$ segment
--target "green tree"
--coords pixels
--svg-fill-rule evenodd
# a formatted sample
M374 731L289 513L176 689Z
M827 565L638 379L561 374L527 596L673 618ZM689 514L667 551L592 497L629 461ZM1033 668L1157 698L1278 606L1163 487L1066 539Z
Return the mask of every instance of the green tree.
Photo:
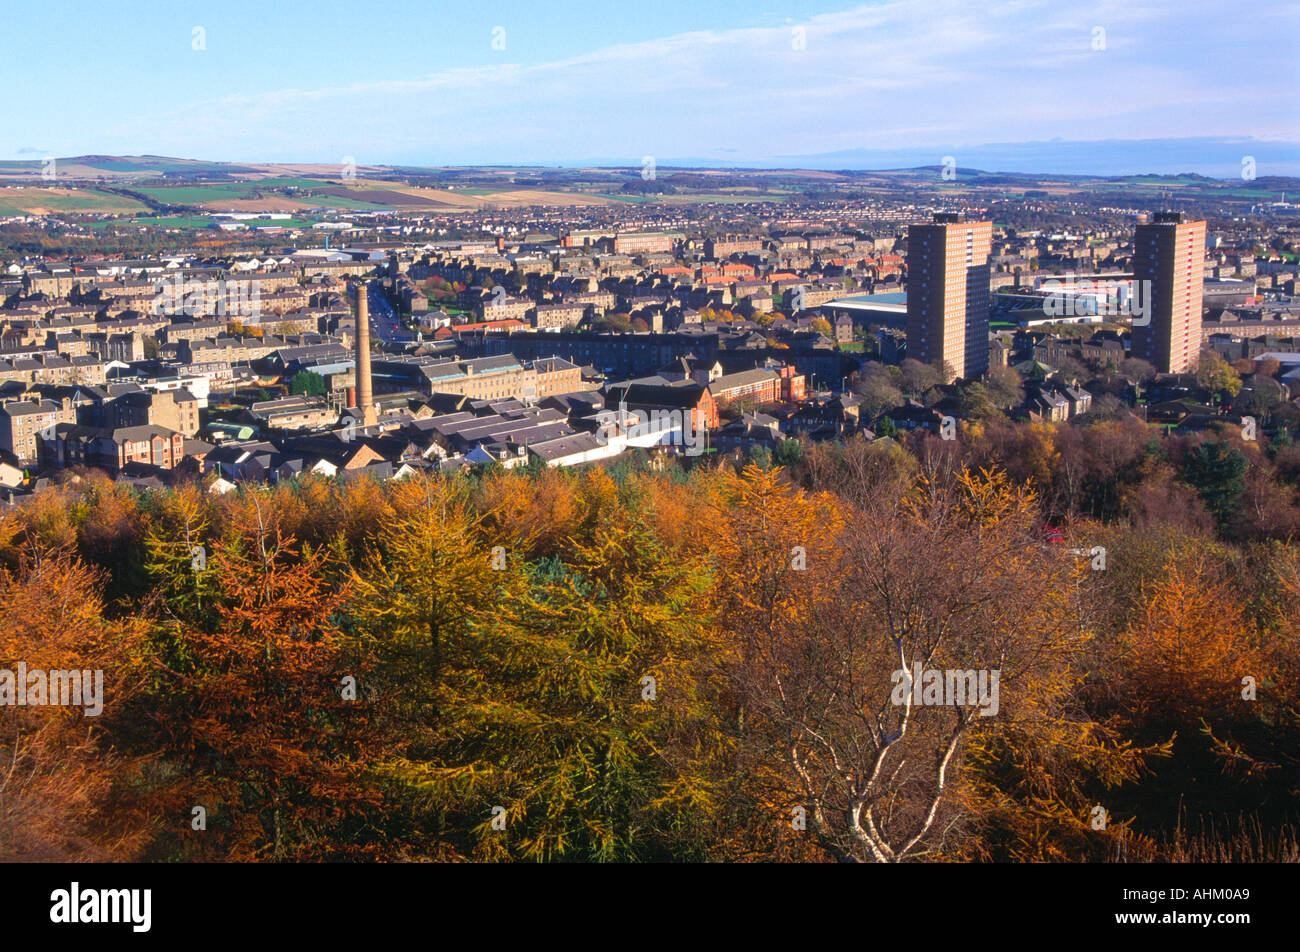
M667 550L634 515L601 504L563 556L525 566L526 585L518 597L500 603L494 617L474 625L475 667L482 681L481 696L453 712L459 759L483 779L476 805L476 855L488 858L619 861L701 857L702 835L709 825L714 795L706 766L719 743L698 665L710 654L704 594L709 572ZM505 833L492 829L491 806L504 807Z
M1189 453L1184 465L1185 476L1189 484L1199 492L1207 507L1222 528L1240 510L1246 489L1245 476L1249 461L1245 455L1224 441L1202 443Z
M786 439L777 443L773 457L775 464L782 466L793 466L802 461L804 455L803 444L797 439Z
M314 372L305 370L298 372L290 381L290 393L296 395L323 396L329 391L324 377Z
M969 420L996 418L1001 416L984 385L977 382L972 382L962 387L959 394L959 411L962 418Z
M598 470L582 499L552 502L580 506L577 528L544 557L534 552L529 539L477 512L455 487L435 481L398 489L413 496L353 576L358 656L370 659L370 674L387 728L373 770L400 808L394 822L423 854L447 858L620 860L702 856L711 793L701 766L709 760L702 675L694 669L705 658L707 569L666 549L634 513L620 504L613 480Z

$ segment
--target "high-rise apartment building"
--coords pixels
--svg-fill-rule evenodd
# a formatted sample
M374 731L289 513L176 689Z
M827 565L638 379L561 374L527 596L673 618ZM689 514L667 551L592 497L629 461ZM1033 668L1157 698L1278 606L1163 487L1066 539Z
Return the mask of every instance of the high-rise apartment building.
M1134 281L1145 282L1139 291L1149 304L1146 313L1134 323L1131 355L1149 362L1160 372L1182 373L1194 368L1200 356L1206 221L1187 221L1178 211L1154 214L1152 222L1136 226L1134 241Z
M989 287L992 222L965 222L956 214L936 213L934 223L909 225L907 265L907 355L925 363L947 362L959 378L981 377L988 369L990 291Z

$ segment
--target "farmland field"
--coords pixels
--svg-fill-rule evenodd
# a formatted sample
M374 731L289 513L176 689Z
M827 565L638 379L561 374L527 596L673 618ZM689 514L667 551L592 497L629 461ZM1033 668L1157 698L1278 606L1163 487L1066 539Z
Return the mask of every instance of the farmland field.
M65 213L128 213L149 211L143 203L117 195L90 189L78 189L23 187L0 189L0 214L9 215Z
M350 189L329 181L299 178L282 178L240 183L186 186L151 186L138 189L157 201L200 207L212 211L256 212L261 211L292 211L325 206L349 209L367 210L392 206L346 197ZM315 191L315 195L285 194L276 189L289 188Z

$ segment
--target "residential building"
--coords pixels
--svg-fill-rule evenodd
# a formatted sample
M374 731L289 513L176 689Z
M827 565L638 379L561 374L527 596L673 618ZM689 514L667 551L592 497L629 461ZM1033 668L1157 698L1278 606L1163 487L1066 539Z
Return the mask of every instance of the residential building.
M1134 240L1133 275L1144 291L1149 310L1142 325L1134 321L1132 356L1148 361L1160 372L1183 373L1196 367L1201 346L1201 335L1206 227L1206 221L1187 221L1180 212L1156 213L1152 222L1137 225Z
M947 362L958 378L977 378L988 370L989 264L992 236L992 222L964 222L959 215L938 213L933 223L912 225L908 229L907 338L908 356L926 363Z
M9 452L22 463L37 463L40 457L40 438L43 431L52 432L52 428L59 424L74 424L76 420L76 411L69 399L58 402L50 400L21 400L0 405L0 449Z

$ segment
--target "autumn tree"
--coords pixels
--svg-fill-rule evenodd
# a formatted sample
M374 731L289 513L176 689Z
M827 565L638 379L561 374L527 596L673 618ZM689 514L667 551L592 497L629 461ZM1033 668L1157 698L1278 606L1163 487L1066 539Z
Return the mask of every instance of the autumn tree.
M1207 350L1202 352L1196 372L1196 382L1202 387L1227 397L1235 397L1242 388L1241 378L1228 362L1215 351Z
M1119 617L1120 632L1093 664L1096 676L1089 690L1088 707L1113 723L1135 744L1167 744L1170 756L1157 761L1140 785L1120 794L1146 828L1167 838L1191 816L1215 821L1225 833L1240 823L1245 812L1270 808L1276 818L1286 811L1283 774L1295 767L1295 758L1277 743L1280 733L1293 733L1297 719L1278 704L1276 691L1288 692L1277 667L1280 657L1260 648L1267 642L1247 610L1247 602L1231 571L1216 561L1217 554L1202 545L1178 544L1166 548ZM1295 612L1287 610L1288 622L1293 624Z
M433 827L411 842L431 855L530 860L651 858L699 849L700 838L686 835L709 815L709 778L700 769L701 747L710 748L701 661L706 657L702 565L674 555L655 539L639 516L625 510L609 477L596 470L575 486L561 481L554 488L572 495L570 532L548 555L530 556L529 539L512 539L499 530L512 524L473 510L445 484L425 484L430 503L384 533L355 579L357 629L376 660L377 714L390 729L391 752L371 768L406 807Z
M806 822L809 832L827 853L843 861L895 862L931 852L952 820L964 747L974 739L1010 725L1029 732L1060 724L1062 697L1071 679L1070 648L1082 638L1072 607L1074 560L1044 558L1037 539L1034 499L995 475L963 473L947 486L923 483L892 509L883 501L855 521L855 529L828 536L824 523L816 532L818 556L834 567L819 578L738 561L720 577L736 604L721 616L740 641L743 657L736 675L752 730L766 755L783 765L775 780L787 798L777 822ZM942 691L948 669L986 676L977 702L975 681L962 682L972 693L958 705L943 704ZM778 517L766 487L749 500L745 524ZM992 697L991 673L1000 678L1000 698ZM783 499L785 511L808 509ZM746 474L749 483L762 488L758 474Z
M183 505L173 514L169 536L153 542L160 603L140 665L150 681L148 729L180 773L172 787L170 832L158 844L167 854L279 860L367 852L367 844L351 841L346 830L368 801L365 789L358 785L346 706L363 700L349 690L336 615L347 590L327 578L327 551L298 545L279 525L276 510L256 491L238 500L223 533L210 541L203 561L188 563L189 572L210 573L211 578L191 585L177 579L186 569L185 553L177 554L175 540L200 537L203 521ZM209 826L203 836L191 836L191 807L203 806Z
M988 373L985 386L989 401L999 409L1005 410L1021 404L1024 399L1023 381L1016 371L1008 367L992 367Z
M880 363L869 362L855 376L852 385L854 391L862 401L861 407L866 419L873 419L879 415L903 404L904 398L902 391L894 379L896 372L891 374L891 369Z
M16 570L0 569L0 668L14 680L0 685L4 705L0 723L0 861L77 861L136 860L150 836L150 823L140 777L147 759L114 749L114 730L138 689L129 661L141 631L133 619L114 624L103 619L103 575L64 549L29 550ZM51 673L75 671L80 695L54 687ZM34 684L18 682L19 672L42 671L40 696ZM18 690L27 697L27 706L14 706Z
M703 595L709 580L700 564L675 558L650 535L635 515L614 512L603 516L593 532L579 536L566 557L527 566L527 590L478 633L493 692L489 705L468 712L466 756L494 765L483 785L476 853L492 858L617 860L699 856L717 803L709 764L723 755L723 742L713 721L713 693L705 667L712 654ZM492 830L489 805L504 806L505 837Z
M913 358L904 359L899 367L901 388L909 396L918 398L928 390L943 383L947 382L942 372L934 366L926 364Z

